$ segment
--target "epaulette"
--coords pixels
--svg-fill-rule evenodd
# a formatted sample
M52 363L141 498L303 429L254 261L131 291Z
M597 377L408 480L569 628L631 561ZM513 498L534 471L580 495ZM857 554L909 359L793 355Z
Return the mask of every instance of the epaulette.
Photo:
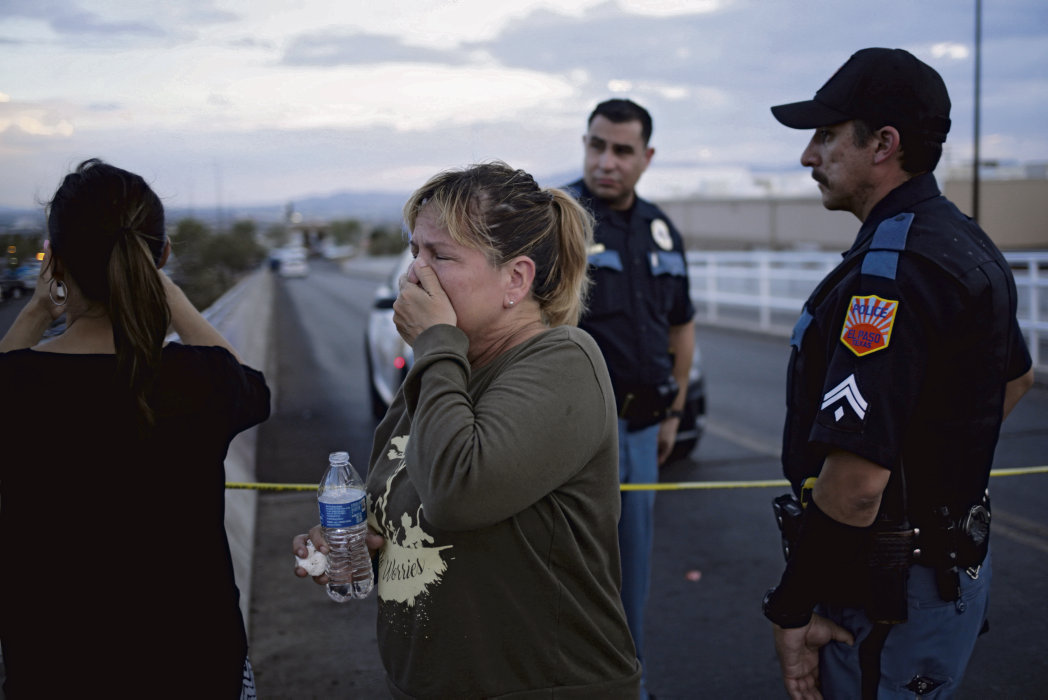
M874 232L868 251L864 257L861 269L861 274L881 277L892 280L896 278L899 254L906 249L906 243L910 227L914 219L914 213L901 213L882 221Z

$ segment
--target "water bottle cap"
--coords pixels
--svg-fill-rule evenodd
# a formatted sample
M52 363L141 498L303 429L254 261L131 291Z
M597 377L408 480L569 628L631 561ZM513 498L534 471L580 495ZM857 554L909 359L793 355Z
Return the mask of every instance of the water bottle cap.
M344 451L330 453L329 458L329 462L333 464L337 464L342 463L349 464L349 456L348 452Z

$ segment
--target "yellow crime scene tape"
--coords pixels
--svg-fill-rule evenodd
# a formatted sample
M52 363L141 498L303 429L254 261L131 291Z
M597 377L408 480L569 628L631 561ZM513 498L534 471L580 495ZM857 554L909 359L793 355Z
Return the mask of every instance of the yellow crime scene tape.
M659 491L723 489L788 487L789 483L783 479L779 480L728 481L620 484L620 491ZM281 491L315 491L318 484L289 484L238 482L226 482L226 489L237 489L280 492ZM1014 476L1044 473L1048 473L1048 465L1021 468L997 469L990 471L990 477Z

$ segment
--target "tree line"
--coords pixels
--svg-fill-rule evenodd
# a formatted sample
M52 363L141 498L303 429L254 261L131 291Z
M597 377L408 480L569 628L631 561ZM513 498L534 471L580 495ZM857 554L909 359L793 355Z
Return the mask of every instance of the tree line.
M235 221L228 231L217 232L200 219L185 216L168 228L172 246L172 255L165 269L198 309L205 310L245 275L254 270L267 259L271 250L294 243L295 232L287 224L274 224L260 234L256 221L248 219ZM357 219L329 221L322 236L336 244L353 246L354 250L372 255L393 255L403 250L407 244L406 235L393 225L381 225L368 229ZM0 232L0 252L6 256L0 269L12 269L34 258L43 251L44 231Z

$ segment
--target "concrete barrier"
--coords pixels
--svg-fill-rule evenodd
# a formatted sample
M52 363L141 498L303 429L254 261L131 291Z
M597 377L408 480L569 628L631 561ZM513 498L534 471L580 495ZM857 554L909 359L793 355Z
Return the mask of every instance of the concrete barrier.
M238 283L202 314L234 347L245 364L264 372L271 392L271 407L275 410L277 398L277 382L275 344L270 342L273 319L275 275L266 269L259 269ZM237 584L241 593L240 605L246 626L250 624L253 560L258 492L253 490L227 490L225 524L229 541ZM256 453L258 426L239 434L231 444L225 462L226 480L233 482L256 482ZM397 262L397 256L382 257L362 257L343 261L340 267L345 271L377 280L385 280Z
M274 281L271 272L260 269L242 280L203 314L238 352L243 363L264 372L272 394L271 407L276 407L275 353L271 352L270 331L272 322ZM226 489L226 503L225 524L230 545L237 585L241 593L240 605L246 626L250 619L251 583L258 491ZM256 451L258 426L239 434L231 443L225 462L226 480L236 482L256 482Z

